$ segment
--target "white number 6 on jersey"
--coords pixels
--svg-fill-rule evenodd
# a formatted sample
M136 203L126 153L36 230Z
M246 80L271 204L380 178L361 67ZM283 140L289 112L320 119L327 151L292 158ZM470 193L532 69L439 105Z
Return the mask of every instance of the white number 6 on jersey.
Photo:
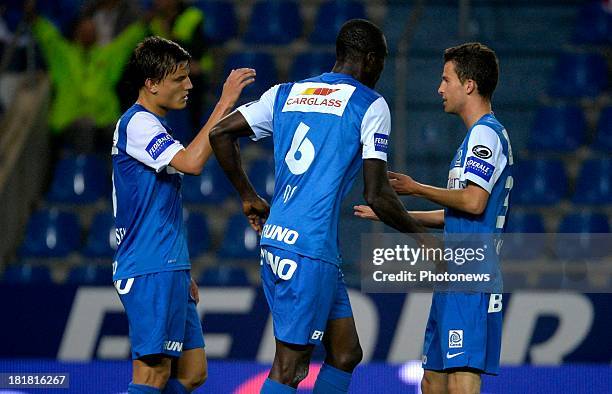
M308 169L314 160L315 150L311 141L306 136L307 132L309 131L310 127L301 122L294 133L290 149L287 153L285 160L289 169L293 174L298 175L305 173Z

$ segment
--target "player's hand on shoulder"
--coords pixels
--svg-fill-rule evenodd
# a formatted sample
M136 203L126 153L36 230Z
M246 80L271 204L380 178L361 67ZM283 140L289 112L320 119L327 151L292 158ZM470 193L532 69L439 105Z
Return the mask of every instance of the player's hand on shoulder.
M223 86L223 90L220 101L224 101L233 107L233 106L239 98L243 88L247 86L255 81L256 71L250 68L239 68L231 71Z
M388 171L388 178L391 185L396 192L401 195L410 195L416 193L417 187L417 182L413 180L410 176L399 173Z
M352 208L354 208L354 215L364 219L375 220L379 220L379 218L378 217L370 207L366 205L356 205Z
M270 207L266 200L260 197L261 196L256 196L255 198L243 201L243 212L247 217L252 228L260 235L262 230L265 222L268 216L270 211Z

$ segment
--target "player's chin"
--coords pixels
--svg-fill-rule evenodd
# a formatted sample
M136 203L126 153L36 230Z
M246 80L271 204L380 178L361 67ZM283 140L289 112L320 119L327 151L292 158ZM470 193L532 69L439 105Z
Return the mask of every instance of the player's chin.
M179 100L177 100L172 109L178 110L186 108L188 102L187 98L182 98Z

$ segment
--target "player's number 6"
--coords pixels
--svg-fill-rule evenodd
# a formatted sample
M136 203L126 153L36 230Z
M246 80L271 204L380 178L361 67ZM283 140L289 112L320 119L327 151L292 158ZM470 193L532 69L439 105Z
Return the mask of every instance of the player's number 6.
M298 126L293 137L290 150L287 153L285 160L291 172L296 175L300 175L306 172L314 160L315 149L311 141L305 136L310 129L310 127L301 122Z

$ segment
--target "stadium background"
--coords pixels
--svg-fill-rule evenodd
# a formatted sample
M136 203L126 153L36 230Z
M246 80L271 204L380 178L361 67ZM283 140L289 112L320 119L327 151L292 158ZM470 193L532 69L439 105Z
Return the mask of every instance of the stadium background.
M494 112L509 132L517 165L508 231L518 233L599 233L609 233L612 193L612 103L610 99L610 63L612 36L612 4L600 1L393 1L208 1L186 2L205 13L201 34L209 44L210 63L201 111L204 120L220 91L220 85L230 68L249 65L257 70L257 83L246 90L242 101L252 100L270 85L329 71L333 65L335 36L341 23L353 17L366 17L380 24L387 36L390 52L378 89L390 104L393 121L390 166L424 182L444 187L450 158L463 137L465 129L457 118L443 114L437 92L444 48L461 42L479 40L497 50L502 74L494 98ZM110 281L114 241L108 147L101 147L102 154L58 154L52 151L46 117L52 94L44 60L23 19L22 1L5 0L0 4L1 20L0 102L3 122L0 132L0 289L1 321L0 372L71 372L71 392L123 392L129 379L127 323ZM217 164L212 160L199 177L185 177L183 192L194 276L201 287L201 311L211 365L209 382L198 392L254 393L273 355L271 322L259 284L257 238L240 214L237 196L230 190ZM484 393L529 392L612 392L612 361L610 276L597 279L602 291L585 294L570 291L538 292L547 278L530 269L530 262L560 259L553 246L522 255L523 269L516 273L526 289L506 295L501 377L485 380ZM358 370L351 392L418 392L418 361L429 303L428 294L363 294L359 292L359 242L361 233L385 231L381 225L353 218L351 206L363 201L360 177L342 210L341 239L346 275L367 363ZM257 145L246 141L242 147L248 172L260 194L269 197L273 190L270 140ZM38 11L67 33L82 4L80 0L39 0ZM199 125L191 112L171 113L170 121L180 140L187 143ZM408 198L404 201L409 209L428 209L436 206ZM146 10L151 1L133 2Z

